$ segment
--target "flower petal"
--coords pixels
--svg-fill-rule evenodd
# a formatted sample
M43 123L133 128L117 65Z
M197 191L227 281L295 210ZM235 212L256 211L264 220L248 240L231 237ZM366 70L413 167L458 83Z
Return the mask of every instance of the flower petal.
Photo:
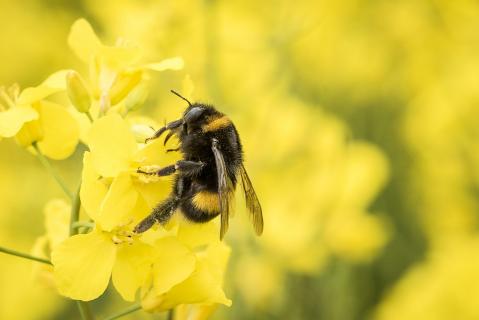
M133 159L138 166L147 166L151 165L164 166L170 165L174 163L182 157L179 154L174 152L170 152L166 153L166 149L163 143L163 139L155 139L142 147L141 149L136 152Z
M95 55L100 48L101 47L101 43L90 24L84 19L79 19L74 22L71 28L70 33L68 37L68 43L70 47L79 58L86 63L89 63L91 58Z
M157 63L153 63L145 65L144 67L150 69L157 71L174 70L179 70L183 68L184 66L184 60L180 57L175 57L171 58L165 59Z
M35 87L25 88L20 94L18 98L18 105L28 105L38 101L47 97L55 93L62 91L66 89L66 75L69 70L61 70L56 72L51 75L39 85Z
M129 172L122 172L114 179L101 205L100 212L96 222L100 224L103 230L110 231L114 228L126 224L132 220L132 210L135 206L138 196L138 194L134 187Z
M117 253L117 259L112 271L112 281L116 289L125 300L134 302L137 289L144 284L149 274L153 260L153 247L139 242L134 242L132 245L124 244L119 247Z
M110 69L114 70L119 71L128 67L136 63L141 59L142 53L140 47L129 45L125 46L101 46L99 53L103 63Z
M156 262L153 267L153 286L156 294L161 294L166 292L172 288L175 285L186 279L192 273L195 268L196 260L194 255L188 248L183 245L174 237L167 237L158 240L155 244L155 252L157 253Z
M101 204L106 195L108 191L108 186L101 180L99 175L96 172L93 166L90 152L84 152L83 164L82 179L80 191L80 197L82 205L89 217L96 221L100 212Z
M200 224L198 223L191 223L188 221L181 221L179 227L177 236L179 241L191 248L195 248L204 245L214 243L219 241L219 230L218 219L215 219L209 222Z
M84 114L77 112L72 112L73 117L75 118L78 124L80 132L80 141L87 145L88 145L88 139L87 141L88 133L92 125L91 121L89 119L86 114ZM70 108L70 111L73 111L73 108Z
M215 280L219 282L220 285L222 285L227 265L231 252L231 248L223 242L218 241L219 242L209 245L206 250L198 254L200 260L207 265L208 270Z
M136 149L136 144L135 139L129 128L128 123L118 115L114 114L110 114L96 121L92 126L88 135L88 141L92 156L92 160L97 172L102 176L107 177L114 177L118 175L120 171L129 170L130 160Z
M43 139L39 141L38 145L42 153L51 158L57 160L65 159L74 152L78 143L80 133L78 124L74 117L62 106L58 104L46 101L41 101L39 110L43 132Z
M128 221L131 225L131 226L135 226L139 223L148 215L152 212L152 207L148 205L144 198L141 195L138 191L138 190L135 186L135 188L138 193L138 195L136 203L132 211ZM145 234L144 232L143 235Z
M152 125L149 125L132 122L134 123L131 126L131 130L133 133L137 142L140 143L144 143L144 141L148 138L152 137L155 133L155 131L152 127Z
M170 309L179 304L214 303L219 303L229 306L233 303L226 297L222 288L223 280L223 276L226 268L226 264L231 250L224 243L219 243L209 247L205 254L198 256L197 266L191 277L171 289L165 296L161 305L164 310Z
M146 202L150 209L152 209L162 201L167 198L167 197L171 191L171 184L165 181L161 181L148 183L144 183L136 179L134 183L136 189L141 195Z
M151 292L143 298L142 305L145 310L158 312L167 310L181 304L215 303L219 303L230 306L232 302L225 295L222 289L222 277L225 269L229 254L229 249L226 245L219 243L209 252L207 251L205 255L199 257L196 264L196 268L189 278L174 287L163 295L155 296Z
M48 77L47 79L42 82L41 86L43 86L64 90L66 89L66 75L72 70L60 70L56 72L55 72Z
M58 289L61 294L76 300L81 300L86 301L95 299L104 292L108 285L116 254L116 247L106 234L96 231L86 234L76 235L67 239L56 248L52 253L52 262L54 266L54 274Z
M38 115L37 111L30 107L24 106L26 107L15 107L3 112L0 112L0 137L12 137L17 134L24 124L26 122L38 119Z

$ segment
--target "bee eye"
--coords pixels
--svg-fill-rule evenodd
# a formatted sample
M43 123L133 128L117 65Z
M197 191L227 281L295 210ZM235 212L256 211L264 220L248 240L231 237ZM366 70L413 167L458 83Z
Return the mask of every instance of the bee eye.
M194 107L191 109L185 114L184 118L184 122L186 123L190 123L195 121L199 119L199 117L203 114L204 110L203 108L198 107Z

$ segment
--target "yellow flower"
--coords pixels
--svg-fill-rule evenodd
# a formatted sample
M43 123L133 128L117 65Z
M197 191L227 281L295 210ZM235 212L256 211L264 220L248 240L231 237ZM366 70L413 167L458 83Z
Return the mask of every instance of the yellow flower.
M62 242L52 253L52 261L55 267L55 279L60 293L71 298L82 300L93 300L105 291L111 275L115 287L125 300L134 301L136 291L148 279L152 280L155 294L164 294L176 285L183 281L195 270L196 259L191 247L210 242L212 229L204 226L196 228L187 227L176 229L177 237L153 230L141 236L132 236L131 231L135 224L151 211L152 207L165 197L170 190L169 184L159 181L142 180L143 176L135 173L139 165L167 164L173 156L166 156L161 141L138 145L127 121L114 113L101 118L92 125L88 137L90 152L85 152L80 196L86 213L93 219L96 225L94 230L88 234L76 235ZM204 230L204 237L197 231Z
M32 249L32 254L35 256L50 259L51 253L61 242L68 238L69 232L69 223L71 206L62 199L53 199L48 202L44 209L46 234L38 238L37 239ZM35 278L48 287L54 288L56 287L53 275L53 268L51 265L43 264L35 264L33 270Z
M389 289L387 294L378 306L371 319L380 320L391 320L408 319L415 320L432 319L436 320L459 319L479 319L479 307L477 303L477 297L479 293L479 278L476 273L479 268L479 259L477 255L479 248L479 238L476 234L472 236L465 236L451 245L439 250L433 249L419 262L409 267L403 276Z
M90 233L72 236L58 245L52 253L52 260L54 267L55 282L60 293L65 296L79 300L92 300L104 293L111 276L113 285L123 298L128 301L134 301L137 290L149 282L151 286L150 296L156 298L155 311L163 310L179 304L201 302L211 303L215 302L230 303L225 297L221 287L224 270L229 249L224 245L210 245L203 253L194 253L198 246L193 248L184 243L179 235L180 227L176 228L177 236L173 233L149 231L142 237L132 237L123 229L108 232L97 228ZM156 301L161 298L161 305Z
M83 208L95 224L94 230L87 234L74 235L60 243L52 252L55 282L60 293L73 299L90 300L97 298L104 292L111 278L114 286L125 300L133 301L138 288L148 288L144 304L151 311L165 310L184 303L217 303L230 304L222 289L222 279L230 249L218 241L218 227L215 222L201 225L183 223L173 220L169 229L154 228L141 235L132 234L133 227L151 211L153 207L167 196L171 188L170 184L157 178L137 174L137 167L169 165L177 160L178 155L165 153L163 142L159 140L146 144L136 142L134 126L113 112L97 120L92 125L87 136L89 151L84 154L80 197Z
M173 163L178 155L166 154L161 141L155 141L146 145L136 143L135 137L128 122L115 114L111 114L97 120L92 126L88 135L89 147L91 151L84 154L84 164L80 194L81 200L86 212L103 230L108 231L120 226L128 225L132 226L141 219L145 217L155 205L166 197L170 190L170 185L157 179L152 181L148 178L136 173L137 167L152 165L165 165Z
M374 258L387 242L389 238L389 231L386 224L382 219L367 212L367 208L387 180L389 167L387 160L381 151L372 145L362 142L353 142L344 149L342 164L336 178L338 185L336 202L324 230L324 240L331 252L344 259L356 262L366 262Z
M45 221L46 235L49 243L50 251L54 249L69 236L69 227L71 206L61 199L53 199L47 203L44 211L45 215Z
M41 152L52 159L63 159L72 154L76 147L79 137L79 130L77 122L67 110L61 105L44 100L51 95L65 90L65 75L67 71L63 70L53 74L37 87L26 88L22 92L14 86L8 90L0 89L0 94L5 104L0 109L0 137L15 137L18 143L23 146L29 146L36 141Z
M243 297L248 305L253 307L258 310L268 310L274 302L278 302L279 298L284 292L284 275L279 264L265 254L258 256L248 256L240 258L235 267L235 283L236 287Z
M70 237L59 245L52 253L52 262L54 266L54 276L60 294L74 299L87 301L95 299L103 293L108 285L111 276L113 271L113 283L121 295L127 300L134 300L135 292L148 274L149 266L148 262L154 253L151 246L138 242L123 242L119 243L112 233L104 232L98 228L87 234L81 234Z
M189 277L180 283L173 286L168 290L165 290L154 281L152 287L144 292L142 300L142 306L146 311L157 312L168 310L182 304L202 304L211 305L218 304L231 305L231 300L228 299L222 289L224 275L230 252L229 247L221 242L218 241L210 243L206 249L196 253L196 267ZM158 267L154 265L154 274ZM160 275L164 273L156 273Z
M182 59L178 57L166 59L157 63L139 64L142 56L142 52L140 48L121 39L118 40L115 46L107 46L102 44L89 23L83 19L79 19L72 26L68 41L69 46L82 61L89 65L90 78L90 82L94 97L97 103L97 111L100 115L105 113L113 106L118 104L126 99L126 111L136 108L142 99L146 98L142 84L146 77L145 70L149 69L158 71L171 70L178 70L183 68L184 63ZM140 87L137 91L133 89Z

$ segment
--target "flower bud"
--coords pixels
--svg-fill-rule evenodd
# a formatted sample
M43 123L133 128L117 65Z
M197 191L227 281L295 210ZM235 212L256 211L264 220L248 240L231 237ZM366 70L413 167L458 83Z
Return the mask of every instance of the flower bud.
M88 112L90 108L92 100L89 92L84 82L79 73L75 71L68 72L66 77L67 85L67 93L69 98L71 102L74 106L79 112L84 113Z
M131 126L131 130L135 136L135 140L139 143L144 143L146 139L151 137L155 134L155 130L151 127L147 125L143 124L135 124Z
M128 95L125 100L125 106L128 111L133 111L137 110L143 105L146 100L148 96L149 90L148 85L145 83L141 83L135 87Z
M124 99L131 91L134 88L139 84L142 78L142 71L136 71L132 72L119 74L117 78L113 84L110 90L110 96L111 106L115 105Z

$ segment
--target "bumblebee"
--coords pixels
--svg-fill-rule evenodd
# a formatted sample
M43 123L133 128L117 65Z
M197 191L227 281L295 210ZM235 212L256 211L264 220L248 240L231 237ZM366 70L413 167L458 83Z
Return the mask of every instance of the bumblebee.
M183 156L182 160L153 172L145 172L138 168L138 173L162 176L175 175L172 191L167 199L160 203L153 209L152 213L139 223L133 230L137 233L141 233L151 228L155 223L166 224L178 208L188 220L197 223L206 223L221 214L220 240L228 229L232 202L238 180L240 179L245 196L246 205L257 236L263 233L263 223L262 210L257 196L243 164L243 150L237 130L229 118L213 106L200 103L192 103L174 91L170 91L187 102L188 106L181 119L173 121L156 131L154 135L146 141L159 138L163 133L168 132L164 140L164 145L174 134L179 140L179 147L168 151L180 151Z

